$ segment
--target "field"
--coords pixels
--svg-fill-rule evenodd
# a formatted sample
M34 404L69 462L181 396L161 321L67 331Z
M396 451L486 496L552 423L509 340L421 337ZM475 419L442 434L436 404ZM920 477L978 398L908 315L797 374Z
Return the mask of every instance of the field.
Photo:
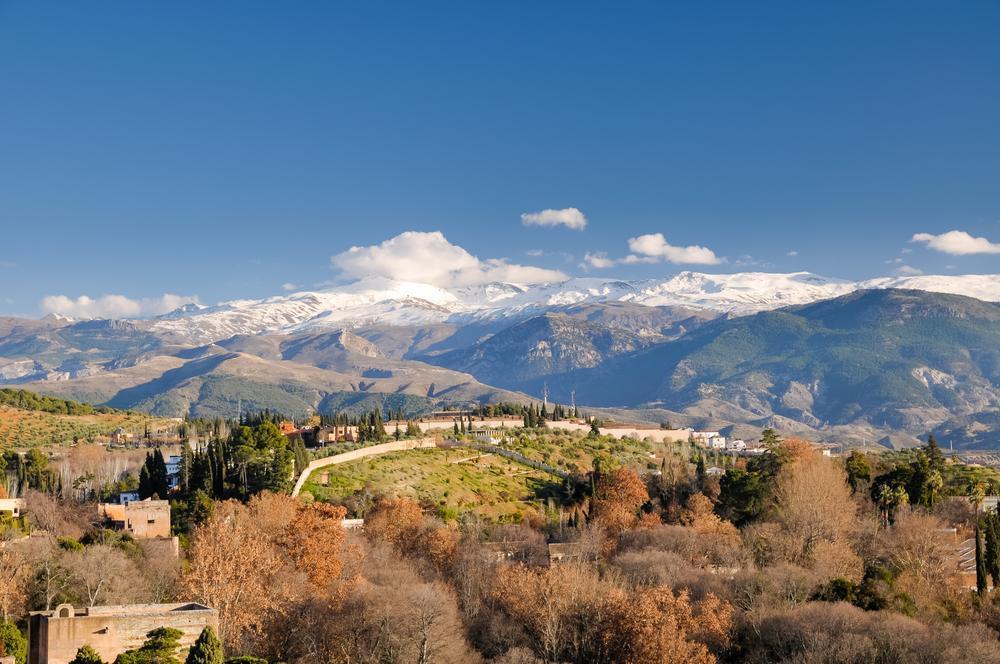
M42 445L66 445L71 443L75 437L82 441L92 440L96 437L107 435L120 426L140 437L148 424L150 431L172 427L173 423L137 413L116 412L112 413L96 413L84 415L68 415L0 406L0 447L26 448Z
M586 473L593 469L595 459L601 459L606 463L644 467L651 465L656 466L650 456L651 452L660 457L669 449L674 449L675 445L614 438L609 436L591 436L557 430L551 432L527 431L518 431L503 442L504 446L525 456L569 472Z
M452 517L461 512L469 511L491 519L504 520L517 519L526 509L560 493L562 486L560 479L500 457L463 449L425 449L393 453L320 469L306 483L304 489L320 500L338 502L359 494L409 496L427 505L435 505L442 516ZM320 484L321 477L329 472L327 484Z

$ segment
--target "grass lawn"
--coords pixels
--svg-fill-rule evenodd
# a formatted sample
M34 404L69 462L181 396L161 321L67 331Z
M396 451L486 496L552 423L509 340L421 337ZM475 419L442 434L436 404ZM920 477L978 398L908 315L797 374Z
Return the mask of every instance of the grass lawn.
M398 452L323 468L313 473L304 486L317 500L337 502L364 491L374 495L397 495L413 497L426 505L435 505L444 516L470 511L485 517L498 520L515 520L529 507L551 497L559 497L563 485L558 478L494 455L485 455L466 449L423 449ZM318 482L326 472L329 478L325 485Z

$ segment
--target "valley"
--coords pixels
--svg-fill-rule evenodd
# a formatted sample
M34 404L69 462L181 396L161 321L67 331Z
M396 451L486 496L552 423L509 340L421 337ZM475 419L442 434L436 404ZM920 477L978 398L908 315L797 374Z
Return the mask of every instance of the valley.
M437 409L495 402L530 403L543 397L625 421L721 429L733 434L766 427L820 441L901 448L915 446L931 432L945 444L964 450L1000 448L999 277L992 275L895 277L851 283L804 273L711 275L685 272L665 281L614 281L586 278L533 286L499 283L448 289L428 285L371 278L331 289L207 306L189 305L160 317L130 320L0 319L0 383L163 417L188 415L233 417L242 409L271 409L297 417L316 412L362 412L375 408L421 415Z

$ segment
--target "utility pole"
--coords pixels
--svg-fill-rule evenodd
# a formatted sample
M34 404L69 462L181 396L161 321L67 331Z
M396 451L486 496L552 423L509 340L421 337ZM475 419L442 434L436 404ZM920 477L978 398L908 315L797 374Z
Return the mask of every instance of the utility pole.
M548 392L547 387L547 383L543 383L543 407L547 410L548 406L547 402Z

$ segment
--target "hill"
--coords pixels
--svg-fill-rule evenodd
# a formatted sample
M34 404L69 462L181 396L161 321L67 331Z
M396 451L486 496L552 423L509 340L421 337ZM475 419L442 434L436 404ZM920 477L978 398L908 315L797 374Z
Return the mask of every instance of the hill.
M24 390L0 389L0 448L25 448L40 445L66 445L76 440L85 441L108 435L120 427L139 437L146 431L172 431L174 423L136 412L121 411L105 407L95 407L85 403L44 396Z
M35 390L115 407L140 410L160 416L178 417L186 413L203 416L235 416L240 409L271 409L296 417L314 412L367 411L376 406L417 415L445 405L501 401L524 401L524 396L482 384L469 375L413 361L373 357L358 350L369 349L363 339L340 331L323 335L240 337L209 345L151 357L123 367L64 381L28 383Z
M763 423L780 416L816 428L852 424L894 430L921 436L942 425L958 428L963 422L995 411L1000 401L1000 306L966 297L909 290L872 290L858 292L823 302L710 323L679 340L623 356L594 369L572 372L548 381L557 398L564 398L571 385L577 388L577 398L596 405L618 406L657 405L689 414L723 412Z

